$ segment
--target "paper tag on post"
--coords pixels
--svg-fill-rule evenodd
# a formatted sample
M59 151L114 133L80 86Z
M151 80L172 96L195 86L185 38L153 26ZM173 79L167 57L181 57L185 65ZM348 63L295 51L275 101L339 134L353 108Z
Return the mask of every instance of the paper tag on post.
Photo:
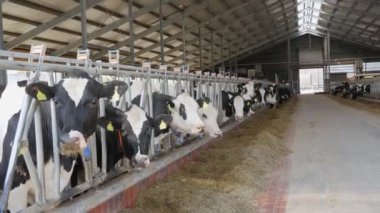
M167 71L167 65L161 65L160 64L159 69L163 71Z
M174 70L174 72L181 72L181 68L179 67L175 67Z
M202 75L202 71L201 70L199 71L195 71L196 75Z
M143 62L142 65L143 68L151 68L151 63L149 62Z

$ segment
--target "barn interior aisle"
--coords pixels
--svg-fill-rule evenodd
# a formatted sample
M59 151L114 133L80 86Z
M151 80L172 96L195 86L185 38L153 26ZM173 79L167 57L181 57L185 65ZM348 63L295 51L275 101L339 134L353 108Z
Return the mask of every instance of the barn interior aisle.
M339 103L323 95L306 95L298 97L298 106L294 114L294 137L290 146L292 152L290 156L290 169L289 173L287 203L286 212L361 212L380 212L380 156L378 152L380 148L380 114L371 113Z

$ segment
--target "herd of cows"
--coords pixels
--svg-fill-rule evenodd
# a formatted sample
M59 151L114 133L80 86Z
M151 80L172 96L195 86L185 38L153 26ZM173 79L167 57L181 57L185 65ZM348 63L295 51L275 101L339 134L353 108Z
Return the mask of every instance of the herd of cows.
M10 81L0 96L0 160L0 189L3 190L15 133L19 118L22 99L25 93L39 101L41 110L42 136L43 145L46 197L49 201L55 199L53 175L54 165L53 154L50 100L54 100L56 112L60 153L60 193L77 178L75 170L81 169L79 157L84 151L89 149L88 138L95 133L96 135L98 166L102 166L101 159L102 153L100 141L100 132L101 126L106 132L107 172L112 171L121 159L127 158L131 167L144 168L150 165L150 159L148 155L151 141L160 146L164 138L171 132L178 137L193 136L206 134L213 138L223 135L219 125L231 118L240 120L247 116L254 114L254 110L265 105L275 108L291 97L290 89L276 85L262 85L253 81L237 85L235 91L221 91L221 95L218 99L220 104L219 110L204 93L195 100L196 87L193 95L183 92L175 96L160 93L159 86L152 86L153 90L152 97L153 115L149 116L140 106L142 80L135 79L129 86L123 81L114 80L102 84L83 71L73 71L54 86L50 86L44 81L27 84L14 81ZM12 212L21 210L34 203L34 196L36 192L24 159L20 153L18 157L7 208ZM37 161L36 150L35 127L33 121L27 136L29 149L35 166ZM128 104L126 110L118 109L113 103L117 103L127 90L132 90L132 103ZM99 116L99 98L106 98L105 116ZM154 141L150 140L153 133ZM174 89L169 86L169 91Z
M368 84L362 84L350 83L346 81L341 82L341 85L335 87L331 89L330 92L332 95L336 95L341 94L343 98L348 98L352 100L353 100L360 96L364 96L366 93L370 93L370 85Z

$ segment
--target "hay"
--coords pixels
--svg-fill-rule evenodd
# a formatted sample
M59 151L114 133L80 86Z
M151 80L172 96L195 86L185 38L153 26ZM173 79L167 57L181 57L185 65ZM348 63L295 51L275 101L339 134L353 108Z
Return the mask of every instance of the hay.
M361 99L353 100L346 99L339 96L325 95L328 97L333 100L345 105L358 109L367 111L371 113L378 114L379 116L380 112L380 103L378 103L362 100Z
M206 150L202 151L198 159L190 163L183 169L161 181L157 184L145 190L139 194L136 208L132 210L124 210L124 212L156 212L160 213L181 212L254 212L255 205L254 198L262 190L268 176L275 163L289 152L281 142L291 121L290 118L296 104L296 96L287 103L276 110L270 109L264 111L258 114L246 122L229 132L222 138L218 139L215 145Z

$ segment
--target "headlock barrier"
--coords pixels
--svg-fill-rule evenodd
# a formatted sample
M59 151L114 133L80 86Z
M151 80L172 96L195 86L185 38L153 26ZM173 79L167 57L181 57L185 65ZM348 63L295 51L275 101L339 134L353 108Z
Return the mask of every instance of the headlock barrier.
M78 158L84 169L84 179L76 181L76 184L67 183L67 177L63 181L62 143L60 137L60 125L57 120L56 105L60 104L54 99L50 99L44 91L37 89L34 98L29 93L24 95L17 125L11 145L9 161L7 168L1 170L6 172L1 190L0 210L4 211L8 209L12 211L24 210L33 212L51 210L64 201L93 188L127 172L138 170L130 167L132 163L124 158L113 170L108 171L107 159L113 154L107 151L107 130L116 128L108 125L101 127L97 127L98 131L93 132L91 136L86 139L86 145L82 147ZM32 46L30 53L24 53L0 50L0 70L10 70L25 71L27 81L26 86L42 81L41 75L47 77L47 83L51 88L71 73L81 71L88 74L102 84L114 81L123 82L127 85L127 91L119 93L120 88L116 85L112 96L99 98L97 115L103 118L106 114L107 105L111 104L123 112L131 108L133 100L139 96L138 106L144 110L149 117L154 118L154 93L164 94L176 97L185 92L195 100L207 97L209 101L204 103L203 107L213 106L218 113L217 120L217 125L236 125L235 116L231 116L225 119L225 107L223 101L223 91L230 94L241 92L241 85L250 86L246 90L255 91L254 85L270 86L272 82L266 81L252 80L219 74L197 72L196 74L188 72L188 67L184 66L174 71L168 71L166 65L161 65L159 69L152 69L150 63L144 63L141 67L124 65L119 64L119 54L117 50L109 51L109 63L98 61L90 61L89 56L89 51L78 51L78 59L72 59L45 55L46 49L44 45ZM192 156L191 152L200 148L195 145L179 147L186 141L194 140L206 144L205 140L210 140L201 132L186 138L186 134L179 134L174 128L170 128L165 138L158 138L163 141L162 147L155 139L155 128L151 129L148 158L159 162L165 158L164 153L170 153L173 147L178 147L183 156ZM22 155L27 171L23 173L30 175L31 186L27 191L27 202L25 206L17 207L18 204L10 204L10 193L16 189L12 185L16 173L20 173L19 162ZM46 129L41 123L41 114L50 113L49 130L51 135L52 153L44 153L43 133ZM31 148L29 144L31 126L34 126L35 147ZM46 164L47 155L52 156L53 168L48 170ZM51 104L48 111L42 111L41 103L47 103ZM47 181L53 182L53 188L46 188ZM166 128L166 123L160 123L159 130ZM266 98L262 97L257 106L263 103ZM140 173L132 172L132 176L136 178ZM68 179L72 179L72 169ZM226 104L234 105L233 101ZM22 182L19 187L25 187ZM20 200L11 202L24 202ZM245 112L244 116L249 117ZM95 136L100 133L100 137Z

